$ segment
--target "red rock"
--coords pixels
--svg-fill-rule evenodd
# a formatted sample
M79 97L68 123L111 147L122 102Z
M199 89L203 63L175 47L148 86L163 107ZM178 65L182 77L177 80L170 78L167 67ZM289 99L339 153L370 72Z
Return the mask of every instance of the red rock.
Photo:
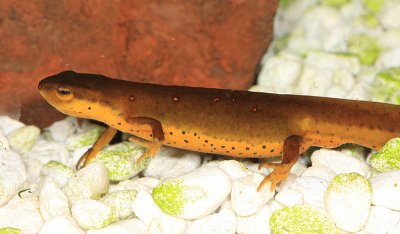
M74 70L79 72L98 73L117 78L156 83L211 87L220 87L234 89L246 89L252 84L260 58L266 50L271 38L273 17L277 6L277 0L256 0L252 1L236 0L223 1L211 0L207 1L193 0L160 1L130 0L97 1L93 0L80 1L76 0L37 0L25 1L1 0L0 6L0 112L17 116L21 113L21 120L29 124L47 125L61 116L44 102L37 92L37 82L44 77L65 70Z

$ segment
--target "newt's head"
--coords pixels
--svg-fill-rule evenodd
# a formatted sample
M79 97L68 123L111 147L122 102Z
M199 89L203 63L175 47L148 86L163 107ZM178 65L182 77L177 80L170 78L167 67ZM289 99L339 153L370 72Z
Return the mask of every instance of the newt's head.
M112 98L112 94L113 87L109 87L108 81L112 79L106 79L105 77L98 75L76 73L72 71L65 71L46 78L40 81L38 86L38 90L45 100L59 111L65 114L85 118L89 118L101 120L98 115L105 114L104 111L111 109L107 102Z

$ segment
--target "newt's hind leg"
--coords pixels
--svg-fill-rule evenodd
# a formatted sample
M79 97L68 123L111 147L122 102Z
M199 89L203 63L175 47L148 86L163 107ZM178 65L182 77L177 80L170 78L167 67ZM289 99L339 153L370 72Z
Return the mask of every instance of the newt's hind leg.
M275 170L266 177L265 177L258 187L257 191L259 192L266 183L271 182L270 190L273 191L276 185L280 182L284 182L287 178L291 168L295 164L299 157L300 144L302 139L303 138L299 136L293 135L285 139L283 147L283 154L281 163L272 163L264 162L259 164L259 170L265 167L269 167Z
M110 142L116 133L118 131L114 128L110 127L108 127L105 131L90 149L89 149L81 156L76 165L76 170L79 170L80 166L83 160L83 167L85 167L88 163L90 161L95 158L98 152L106 145Z
M164 140L164 134L163 129L161 124L158 120L148 117L134 117L127 119L127 121L132 124L139 125L145 125L150 127L152 134L152 141L148 141L135 136L132 136L127 139L131 141L138 144L142 146L147 148L146 152L142 155L141 156L137 161L138 165L143 160L149 157L154 157L156 154L160 149L163 144Z
M143 139L139 138L135 136L131 136L127 139L130 141L138 144L148 149L141 155L137 161L137 164L139 164L144 160L149 157L153 157L157 154L161 147L163 143L157 139L156 139L153 141L147 141Z

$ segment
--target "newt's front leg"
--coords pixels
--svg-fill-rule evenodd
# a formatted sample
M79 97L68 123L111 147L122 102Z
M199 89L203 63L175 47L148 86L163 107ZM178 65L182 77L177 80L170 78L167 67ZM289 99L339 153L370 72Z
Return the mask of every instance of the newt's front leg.
M271 182L270 190L273 191L276 185L280 182L284 182L289 174L292 167L295 164L299 157L299 153L302 137L294 135L285 139L283 147L283 154L281 163L272 163L264 162L259 164L259 170L265 167L269 167L275 170L266 177L265 177L258 187L257 191L259 192L266 183Z
M79 170L80 165L83 160L83 168L87 165L90 160L94 159L99 151L112 140L117 131L115 128L109 127L105 130L105 131L90 149L89 149L81 156L76 165L76 170Z

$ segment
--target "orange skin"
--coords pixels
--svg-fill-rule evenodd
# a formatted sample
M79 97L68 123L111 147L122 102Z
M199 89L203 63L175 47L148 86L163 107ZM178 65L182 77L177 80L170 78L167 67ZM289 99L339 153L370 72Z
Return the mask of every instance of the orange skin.
M283 163L291 164L279 172L279 164L273 167L277 173L267 179L272 182L272 188L278 182L285 179L291 167L300 154L312 146L331 148L347 143L353 143L374 149L380 149L389 139L400 136L400 106L369 102L318 97L291 95L283 95L231 90L146 84L113 79L98 75L78 73L67 71L43 79L39 85L39 90L43 97L59 111L72 116L97 120L123 132L136 136L140 140L133 140L153 149L152 156L158 151L159 146L164 145L195 151L225 155L243 158L265 158L283 155ZM292 145L297 142L298 147L290 150L286 157L283 151L285 140ZM157 146L151 143L160 142ZM298 136L289 140L290 136ZM271 166L271 164L265 164L261 166Z

